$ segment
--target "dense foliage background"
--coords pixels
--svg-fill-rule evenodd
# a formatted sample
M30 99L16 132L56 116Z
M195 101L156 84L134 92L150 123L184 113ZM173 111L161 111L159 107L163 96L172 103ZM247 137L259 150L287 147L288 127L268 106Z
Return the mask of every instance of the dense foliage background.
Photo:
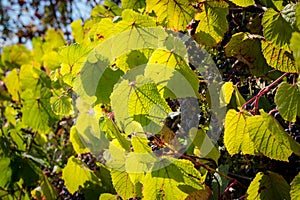
M77 1L1 1L1 38L10 44L17 37L16 44L4 46L1 53L0 86L0 199L207 199L300 199L300 133L300 7L297 1L267 0L263 1L245 0L218 1L168 0L132 0L96 2L98 1L85 1L86 9L93 8L89 14L76 7ZM189 96L177 96L167 88L176 73L181 74L196 93L197 99ZM129 78L130 72L135 70L142 65L145 72ZM204 59L206 68L200 68L192 61ZM158 41L162 43L160 48L149 45ZM194 40L185 40L183 34L190 35ZM221 77L212 73L215 65ZM162 64L165 68L154 68L155 64ZM145 48L135 49L136 42ZM184 82L176 84L178 88L183 87ZM148 41L142 37L153 35ZM186 151L177 150L180 146ZM183 46L187 51L180 51ZM212 93L210 87L216 88ZM121 50L126 45L126 51Z

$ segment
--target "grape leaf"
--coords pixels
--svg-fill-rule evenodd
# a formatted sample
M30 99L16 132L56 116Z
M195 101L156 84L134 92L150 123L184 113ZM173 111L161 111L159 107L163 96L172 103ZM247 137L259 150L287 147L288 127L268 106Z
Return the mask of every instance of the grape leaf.
M63 170L62 171L62 177L64 181L67 188L72 194L78 190L80 186L84 188L87 184L93 185L97 185L101 186L101 181L83 162L77 159L73 156L71 156L68 160L67 164Z
M296 85L292 85L284 82L279 85L275 96L275 102L281 115L285 120L295 122L296 120L296 116L300 116L300 101L299 103L300 95L300 87Z
M233 83L231 82L227 82L225 83L224 83L221 89L220 96L220 103L221 107L223 107L229 104L230 101L233 93L234 91Z
M296 72L296 74L299 70L300 69L295 66L295 61L293 57L292 52L288 50L285 50L281 48L271 44L270 42L265 41L261 41L262 45L262 51L265 58L269 66L270 66L281 71L286 72L292 73Z
M120 69L125 72L129 71L131 69L135 68L135 67L147 64L148 61L153 51L152 49L141 49L143 50L138 50L130 51L130 52L126 54L121 56L122 57L117 58L116 62L116 66Z
M145 70L145 77L151 77L155 82L155 83L159 84L163 87L167 88L169 90L162 90L161 92L165 98L172 96L167 92L170 91L176 96L174 98L194 97L198 95L198 77L190 68L186 63L182 56L177 55L172 52L164 50L158 50L160 49L154 51L149 60L147 66Z
M253 155L254 153L255 148L253 143L250 138L249 134L247 131L247 121L246 121L249 116L246 114L242 112L236 112L235 110L231 109L229 111L228 109L225 119L225 123L224 142L225 146L228 151L230 155L236 154L240 152L247 154Z
M102 193L99 198L99 200L116 200L118 198L117 195L108 193Z
M291 35L293 31L293 29L291 25L287 20L291 19L290 18L290 17L294 17L296 16L287 16L282 13L283 12L278 12L271 8L265 12L262 20L263 32L265 39L270 42L277 47L281 48L284 50L289 50L289 47ZM284 11L285 9L281 10Z
M11 182L12 170L10 167L11 162L10 158L2 157L1 156L0 163L0 168L2 172L0 174L0 187L3 188L8 188L8 186L9 186Z
M255 147L259 152L268 157L272 159L280 160L284 161L288 161L288 158L293 152L298 155L300 152L300 146L292 137L285 133L281 125L271 116L266 113L262 110L260 110L261 115L254 116L246 118L248 132L252 141L253 141Z
M189 134L190 138L193 138L193 144L195 145L194 154L199 157L202 158L208 158L212 159L217 163L220 156L220 154L218 150L214 145L211 140L202 129L199 129L197 132L196 128L191 128Z
M120 196L124 199L128 199L134 197L135 197L134 190L134 185L131 181L128 173L124 171L121 171L113 169L112 168L111 173L112 181L115 189Z
M16 45L8 46L4 47L2 51L3 51L1 55L1 61L4 66L5 66L9 69L20 67L22 65L31 63L32 57L30 54L30 52L24 45L20 44L21 45Z
M300 72L300 41L299 43L300 39L300 33L296 32L294 32L293 34L292 32L291 44L290 44L292 52L293 50L293 55L295 59L296 68L298 73ZM300 10L299 8L299 12L300 14ZM299 16L299 20L300 22L300 18Z
M73 21L70 26L71 26L72 30L72 35L73 37L77 43L81 43L83 41L84 37L84 32L82 24L82 20L80 19Z
M107 117L101 117L100 120L100 127L101 131L103 131L108 139L111 137L111 139L117 139L119 143L125 150L129 151L130 149L130 141L127 140L124 135L121 134L116 125L112 120Z
M156 23L155 18L152 17L148 15L143 15L130 9L127 9L122 12L122 20L117 23L114 28L114 32L117 33L123 32L123 31L127 30L131 30L134 28L138 29L142 27L155 27L156 25Z
M200 21L196 29L196 33L195 38L198 43L210 46L214 46L218 44L223 38L223 36L228 29L228 25L226 17L229 13L228 9L228 5L226 2L222 1L216 2L218 1L207 1L205 2L204 2L201 8L202 12L197 14L195 18L195 19Z
M8 74L9 75L5 77L4 81L6 85L8 91L11 95L12 100L17 101L17 102L20 101L20 93L21 93L19 77L18 72L16 69L14 69Z
M247 199L251 200L253 199L257 200L272 199L290 199L290 197L289 193L290 187L283 177L273 172L268 172L264 173L260 172L259 173L258 172L248 188L247 193L248 194Z
M104 133L100 128L99 125L99 120L96 116L95 112L89 104L85 103L79 99L76 100L76 105L79 110L80 114L77 118L76 123L76 127L79 136L83 145L88 148L91 152L97 155L106 148L108 147L109 142Z
M42 133L46 133L56 116L53 112L51 108L51 105L49 99L50 99L52 95L49 89L47 88L42 88L38 85L35 92L31 90L27 90L22 93L22 98L24 102L22 109L22 115L23 123L28 126L33 128L35 130L41 131Z
M170 199L179 200L184 199L191 193L197 190L202 190L204 189L200 182L201 178L200 173L196 170L191 162L187 160L177 160L169 158L165 158L160 161L153 166L153 170L149 173L147 173L143 182L144 188L143 193L145 200L152 199Z
M52 107L53 112L57 115L62 115L60 116L72 115L73 113L73 109L72 100L68 95L64 94L65 93L59 95L56 93L53 94L55 95L50 98L50 102Z
M291 183L291 188L290 192L291 200L295 200L300 199L300 174L299 172L297 176L295 176L295 177Z
M58 48L63 46L67 42L64 39L64 35L62 31L60 30L56 31L52 28L51 28L47 30L45 39L46 41L43 46L43 48L45 51L58 50Z
M250 71L254 74L258 76L265 75L269 70L268 64L267 63L261 51L261 46L260 39L259 41L260 36L254 35L252 35L248 33L241 32L241 33L234 34L227 45L226 44L225 52L227 56L231 56L236 57L239 61L244 63L249 66Z
M170 111L170 109L163 98L160 96L156 86L151 79L146 78L140 75L136 77L136 80L130 83L127 79L122 81L115 87L111 97L111 104L115 114L115 118L116 118L119 124L126 133L138 132L142 132L146 131L148 132L157 133L162 125L162 122L167 115ZM137 124L132 122L139 122Z
M70 131L70 140L74 149L77 154L80 154L89 152L89 149L87 148L86 147L82 142L80 138L79 134L75 126L73 126Z
M295 8L296 15L295 13L296 17L296 26L298 29L299 31L300 29L300 4L296 4L296 10Z
M105 17L109 17L120 16L122 12L122 10L118 5L111 1L105 0L103 4L100 4L93 8L91 12L91 17L100 17L104 18Z
M252 5L256 2L253 0L229 0L238 6L245 7L247 7Z
M57 51L52 51L48 52L49 53L43 55L42 57L43 65L50 70L53 70L59 68L61 63L60 60L60 59L59 55Z
M152 11L154 11L157 17L159 22L163 24L166 24L168 28L179 31L180 30L184 31L185 30L187 25L193 18L196 10L191 6L189 5L189 1L183 0L146 0L146 11L150 13Z
M120 1L122 2L122 7L125 9L132 9L137 10L141 8L145 8L146 4L145 0L124 0Z

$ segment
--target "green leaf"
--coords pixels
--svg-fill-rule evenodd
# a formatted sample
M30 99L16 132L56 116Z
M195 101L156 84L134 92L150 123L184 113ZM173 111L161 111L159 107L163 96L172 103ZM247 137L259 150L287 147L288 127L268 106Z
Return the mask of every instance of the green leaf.
M245 7L251 6L251 5L255 4L255 1L253 0L229 0L238 6Z
M100 120L100 129L105 133L107 138L111 137L117 139L117 140L121 146L123 148L128 151L130 150L130 141L126 139L124 135L121 134L116 125L113 121L114 120L107 118L109 117L102 117Z
M281 11L283 12L278 12L274 10L271 8L267 10L264 14L262 21L263 31L265 39L270 42L277 47L281 48L285 50L289 50L289 47L291 35L293 31L293 29L290 23L289 22L291 17L296 17L294 16L288 16L284 15L284 13L285 9L289 9L289 7L284 7L286 8Z
M124 0L120 1L122 2L122 7L125 9L132 9L137 10L141 8L145 8L146 4L145 0Z
M21 91L19 78L18 71L15 69L14 69L7 75L9 76L5 77L4 81L6 85L8 92L11 94L12 100L19 102L20 100L20 95Z
M157 133L161 128L162 122L167 115L167 113L171 112L169 108L164 99L162 99L158 91L156 85L151 80L140 75L135 78L137 79L129 83L128 79L122 81L115 87L111 97L111 105L113 109L118 123L123 130L125 130L125 133L140 132L148 132Z
M176 54L170 51L162 50L159 49L154 51L149 60L147 66L145 70L145 76L149 77L162 87L164 87L169 90L161 90L160 92L163 94L164 98L170 97L177 98L194 97L198 95L198 78L197 76L186 63L183 57L184 53L182 51L181 55ZM169 93L171 90L172 94Z
M40 132L45 133L49 130L50 126L53 122L53 121L56 117L54 113L52 112L51 105L49 99L50 99L52 95L49 89L45 88L37 87L37 92L35 93L31 90L26 90L26 91L22 93L22 98L24 102L22 109L22 115L23 113L22 119L24 124L30 127L31 127L35 130L42 131Z
M102 193L99 198L99 200L114 200L118 199L118 195L114 194L106 193Z
M281 115L285 120L295 122L296 120L296 116L300 116L300 101L299 103L300 95L300 87L296 85L292 85L284 82L279 85L275 96L275 102Z
M196 41L202 44L210 46L216 46L223 38L223 36L228 29L228 25L226 17L229 14L228 5L226 2L222 1L216 2L218 1L207 1L203 3L202 8L202 12L197 14L195 18L195 19L200 21L196 29L196 33L195 37Z
M266 61L261 51L261 45L260 40L261 36L253 35L252 35L248 33L240 32L241 33L234 34L227 45L226 46L225 51L226 55L230 57L232 56L238 59L239 61L244 63L249 66L250 71L255 75L260 76L264 75L270 70Z
M63 93L58 96L59 95L55 94L56 95L50 98L50 102L52 107L53 112L58 115L64 116L71 115L73 114L73 110L72 99L67 95Z
M126 72L138 66L144 65L147 64L148 61L153 51L152 49L144 49L140 50L133 50L126 54L121 56L122 57L117 58L116 62L116 66L123 71Z
M55 30L51 28L47 30L45 40L47 41L44 44L43 49L47 50L45 51L58 50L58 48L64 46L66 42L65 43L64 36L64 35L62 31L61 30L55 31Z
M250 184L248 188L247 193L248 194L247 199L251 200L253 199L257 200L274 199L290 199L290 197L289 193L290 187L283 177L273 172L269 172L265 173L259 172Z
M296 26L298 29L299 31L300 29L300 4L298 4L300 3L296 4L296 10L295 8L296 14Z
M61 63L60 61L60 57L58 53L59 52L53 51L52 51L48 52L49 53L43 55L42 59L43 63L44 66L49 69L52 70L59 68Z
M191 128L189 134L190 138L193 138L193 144L195 145L194 154L199 157L202 158L208 158L212 159L217 163L220 156L220 154L218 150L214 145L211 140L202 129L199 129L197 132L196 128Z
M8 187L11 183L12 169L10 167L11 162L10 158L2 157L0 159L0 167L1 171L0 176L0 187L3 188L8 188Z
M94 99L96 96L96 100L95 104L102 103L111 103L109 98L113 90L114 84L117 83L120 78L124 73L119 69L115 70L109 67L109 61L101 56L99 55L97 60L90 61L89 58L93 56L93 54L90 54L88 59L85 63L82 69L80 74L75 82L74 89L77 93L83 100L92 104L95 100Z
M49 181L47 176L45 175L43 175L43 181L41 185L41 189L44 197L47 199L56 199L58 195L57 194L56 190L53 187Z
M187 160L178 160L169 158L165 158L155 164L152 171L146 174L145 178L143 181L144 188L143 193L145 200L156 199L170 199L179 200L184 199L191 193L197 190L203 190L203 186L201 184L201 177L200 173L196 170L191 162Z
M274 45L273 45L269 42L265 41L261 41L262 45L262 51L265 58L269 66L270 66L283 72L296 73L300 71L295 65L295 61L294 59L291 51L283 49Z
M75 126L73 126L70 130L70 140L74 149L77 154L80 154L89 152L88 148L86 148L86 147L82 142L80 138L79 134Z
M1 56L1 60L4 66L5 66L9 69L16 68L20 67L22 65L31 63L32 59L30 52L24 45L20 44L20 45L7 46L3 48L3 51Z
M65 182L65 184L67 188L72 194L77 191L80 187L84 188L88 185L97 185L101 186L101 180L85 165L86 164L81 161L77 159L73 156L71 156L68 160L67 164L63 170L62 171L62 177Z
M228 82L224 83L221 89L220 96L220 103L221 107L223 107L229 104L233 93L234 91L233 83L231 82Z
M300 33L298 32L294 32L293 34L292 32L291 44L290 44L292 52L293 50L293 54L295 61L296 67L298 74L300 71ZM299 8L299 12L300 14L300 10ZM299 19L300 21L300 16Z
M106 148L108 147L109 143L109 142L104 133L100 128L99 125L99 120L96 116L95 112L90 105L84 102L80 99L77 99L76 104L77 108L78 108L80 113L77 118L76 123L76 128L78 132L79 138L80 138L82 143L85 147L89 149L89 151L97 155Z
M300 152L300 146L292 137L285 133L281 125L271 116L266 113L262 110L260 110L261 115L254 116L246 118L248 132L252 141L253 141L255 147L259 152L268 157L272 159L280 160L284 161L288 161L288 157L294 152L298 155Z
M293 180L291 183L291 188L290 192L291 200L295 200L300 199L300 173L298 173L298 174Z
M91 17L109 17L120 16L122 12L122 9L117 5L113 2L111 1L105 0L103 4L100 4L93 8L91 12Z
M129 9L127 9L122 12L122 20L117 23L114 28L115 35L117 33L118 33L122 32L126 30L131 30L134 28L138 29L142 27L155 27L156 25L156 23L155 18L152 17L148 15L143 15L139 13Z
M73 37L77 43L81 43L83 41L84 37L84 32L82 24L82 20L80 19L73 21L70 26L71 26L72 30L72 35Z
M242 112L238 112L232 109L230 109L229 111L228 109L225 119L225 123L224 142L225 146L228 151L230 155L236 154L240 152L247 154L253 155L254 153L255 148L253 143L250 138L249 134L247 131L247 121L246 121L249 116L246 114Z
M146 0L146 11L150 13L152 11L154 11L157 17L159 22L163 24L166 24L168 28L179 31L180 30L184 31L185 30L187 25L193 18L196 10L191 6L190 7L189 1L183 0Z
M128 199L134 197L135 197L134 190L134 185L131 181L128 173L124 171L121 171L113 169L112 168L111 173L112 179L114 187L118 194L124 199Z

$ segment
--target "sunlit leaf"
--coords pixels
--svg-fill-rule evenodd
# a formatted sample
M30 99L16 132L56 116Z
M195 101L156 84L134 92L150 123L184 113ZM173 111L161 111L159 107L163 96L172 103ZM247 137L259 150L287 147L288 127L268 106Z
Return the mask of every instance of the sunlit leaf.
M285 9L291 9L287 6L281 11L283 12L278 12L274 10L271 8L267 10L264 14L262 21L263 31L265 39L270 42L277 47L281 48L284 50L289 50L289 47L291 35L293 31L293 27L289 21L293 19L290 18L295 18L295 16L285 15L284 14Z
M233 93L234 91L233 83L231 82L228 82L224 83L224 84L221 89L220 98L220 103L222 107L228 105L230 101Z
M293 55L295 60L296 69L299 74L300 70L300 33L296 32L293 32L292 35L291 42L290 47L291 45L291 50L293 51ZM300 10L299 8L299 12L300 14ZM299 16L299 20L300 22L300 18ZM298 7L300 7L299 5Z
M7 46L3 48L1 56L1 61L5 67L6 66L9 69L20 67L20 66L25 64L29 64L32 62L32 58L29 51L25 46L20 44L20 45Z
M81 161L77 159L73 156L71 156L68 160L67 164L63 170L62 173L62 177L64 181L67 188L72 194L79 189L80 185L83 189L87 184L92 184L101 186L101 180Z
M195 9L191 6L190 7L189 1L183 0L146 0L146 8L147 12L149 12L154 11L157 17L159 22L163 24L166 24L168 28L171 28L175 30L186 30L186 27L189 22L193 19L195 13Z
M247 191L247 199L252 200L278 199L290 199L290 197L289 193L290 187L283 177L275 173L271 172L267 172L265 173L259 172L255 177L251 183Z
M268 64L269 65L274 68L284 72L288 72L292 73L300 71L298 70L300 69L295 66L295 61L293 57L292 52L288 50L285 50L281 48L271 44L270 42L265 41L261 41L262 45L262 51L265 58Z
M249 154L253 155L254 153L255 148L253 143L250 138L249 134L247 131L247 123L246 119L250 116L242 112L238 112L232 109L231 109L229 110L228 110L226 115L225 122L224 143L226 148L231 155L236 154L241 152L245 154Z
M229 0L234 3L238 6L247 7L252 5L256 2L253 0Z
M130 83L128 80L124 80L117 85L116 86L111 96L111 104L115 114L115 117L122 128L127 133L148 131L149 132L155 132L159 131L163 120L167 115L170 111L170 109L164 100L160 96L156 86L151 79L146 78L140 75L135 78L137 79Z
M300 87L296 85L292 85L287 83L281 83L278 88L275 97L275 102L281 115L285 120L295 122L296 120L296 116L300 116L300 100L299 102L300 96Z
M9 74L7 77L5 77L4 81L6 85L7 89L10 94L12 98L12 100L16 101L20 101L20 95L21 91L19 78L18 71L15 69L13 69Z
M89 152L89 150L82 142L77 130L75 126L73 126L70 131L70 140L74 149L77 154L80 154Z
M290 136L283 130L282 126L278 123L276 119L266 113L262 110L260 110L261 115L249 117L246 120L248 132L253 143L255 147L259 152L268 157L277 160L288 161L288 157L294 152L296 154L300 154L300 145Z
M186 160L162 159L159 163L155 163L154 167L152 172L148 173L143 181L144 188L143 193L145 199L170 199L179 200L184 199L191 193L198 190L203 190L203 187L200 182L201 178L200 173L196 170L191 162Z
M141 8L145 8L146 4L145 0L124 0L120 1L122 2L122 7L125 9L132 9L136 10Z
M197 27L195 36L196 41L200 43L200 44L204 44L210 46L214 46L222 40L223 36L228 29L228 25L226 17L229 14L228 5L225 1L207 1L205 2L204 2L201 8L202 12L198 13L195 18L195 19L200 21Z
M234 34L228 44L226 45L225 52L227 56L232 56L236 58L241 62L245 63L249 68L252 73L258 76L265 75L270 69L261 51L261 45L260 41L259 36L255 35L252 35L248 33L241 32L241 33Z
M10 158L2 157L0 159L0 167L2 172L0 174L0 187L3 188L8 188L9 184L10 186L11 181L12 171L10 167L11 162Z
M290 192L291 200L296 200L300 198L300 173L298 173L298 174L293 180L291 183L291 188Z

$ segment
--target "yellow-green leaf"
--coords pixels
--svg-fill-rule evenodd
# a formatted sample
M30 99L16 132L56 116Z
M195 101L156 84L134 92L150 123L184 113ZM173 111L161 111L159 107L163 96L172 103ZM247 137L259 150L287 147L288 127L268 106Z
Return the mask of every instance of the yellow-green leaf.
M256 2L253 0L229 0L238 6L247 7L252 5Z
M263 173L264 172L259 172L250 184L247 191L247 199L252 200L259 200L280 199L284 199L289 200L290 198L289 192L290 188L288 184L282 176L273 172L269 172Z
M272 159L280 160L284 161L288 161L288 157L294 152L295 154L299 155L300 151L300 145L290 136L285 132L280 124L270 115L262 110L260 110L261 115L254 116L246 118L247 125L247 129L251 139L253 142L255 147L259 152L268 157Z
M184 31L185 30L187 25L193 18L196 10L191 6L189 1L185 0L146 0L146 8L147 12L151 12L153 10L155 13L157 17L159 22L163 24L166 24L168 28L179 31L180 30Z
M281 115L285 120L295 122L296 120L296 116L300 116L300 87L296 85L292 85L284 82L280 84L277 90L275 97L275 102Z
M228 25L226 17L229 14L228 5L225 1L205 1L203 4L202 8L202 12L198 13L195 18L195 19L200 21L196 29L195 39L201 44L209 45L210 46L214 46L222 40L223 36L228 29Z
M250 138L249 134L247 131L247 123L246 119L250 116L242 112L238 112L232 109L227 112L225 119L224 143L226 148L231 155L236 154L240 152L253 155L255 150L254 145Z
M293 180L291 183L291 191L290 189L291 200L296 200L300 199L300 173L298 173L298 174Z

